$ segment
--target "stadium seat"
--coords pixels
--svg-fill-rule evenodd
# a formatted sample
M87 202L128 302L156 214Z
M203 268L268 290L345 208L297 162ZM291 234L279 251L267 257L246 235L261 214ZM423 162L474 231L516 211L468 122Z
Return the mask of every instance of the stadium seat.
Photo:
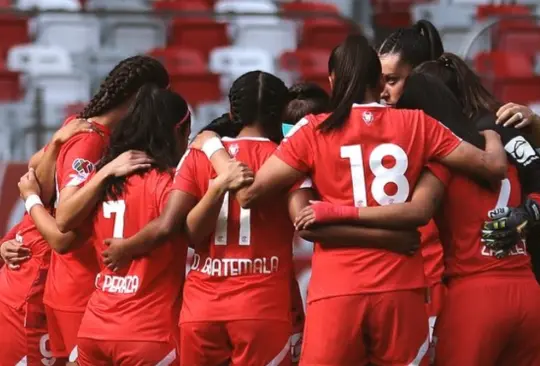
M81 8L81 3L77 0L16 0L16 6L18 9L25 10L39 9L43 10L52 9L59 10L80 11L82 7Z
M166 40L166 31L164 22L157 18L150 16L126 15L122 16L107 17L102 32L104 39L103 46L121 49L130 54L135 53L145 53L149 50L159 47L165 46Z
M411 23L411 10L412 6L418 3L428 2L431 0L423 0L419 1L415 0L370 0L373 7L374 24L380 27L394 29L400 27L408 27Z
M148 2L144 0L87 0L85 7L90 10L96 10L100 9L107 10L117 10L140 11L145 11L150 9Z
M196 107L203 103L215 101L221 99L221 92L219 84L219 76L208 72L195 73L193 72L170 72L171 85L171 89L181 94L192 106Z
M75 72L70 74L44 74L34 75L29 78L26 88L27 92L25 96L25 100L36 101L36 92L41 91L41 100L45 106L53 106L72 104L83 102L87 102L91 98L90 88L91 86L88 74Z
M279 57L283 52L293 50L297 48L297 35L294 22L285 20L275 25L250 25L242 26L236 37L234 39L234 45L238 47L252 48L264 45L266 50L275 58Z
M92 77L93 84L91 89L96 90L100 83L107 75L119 62L128 57L134 55L125 52L124 50L113 48L102 48L98 51L91 54L88 60L89 73Z
M302 81L313 82L319 85L329 92L330 88L328 78L328 60L330 53L330 51L322 49L298 49L298 50L284 53L280 58L280 65L283 69L291 72L295 75L293 78L295 82Z
M35 38L37 43L45 45L54 45L62 47L71 52L78 53L97 50L100 46L100 23L97 17L87 14L42 14L37 17L35 22L36 26Z
M0 101L4 102L11 101L15 101L20 99L22 95L21 84L21 74L18 72L14 72L0 69Z
M339 11L337 7L333 4L326 3L320 2L298 1L294 1L290 2L282 3L282 9L287 17L302 19L307 15L305 14L310 12L317 13L317 16L320 16L325 13L338 15Z
M194 17L192 18L179 18L173 20L169 30L169 39L168 46L175 47L197 49L207 58L212 49L228 45L229 41L226 24L219 23L210 17Z
M488 89L492 91L499 100L510 100L516 103L528 104L540 101L540 76L534 75L534 63L531 58L525 54L519 53L492 52L478 54L475 59L475 67Z
M3 34L0 38L0 55L5 59L8 49L17 44L25 44L29 42L28 20L24 17L8 14L0 14L0 34Z
M230 37L234 37L240 30L243 26L258 25L275 25L279 24L280 20L276 14L278 11L278 7L272 1L262 0L255 1L235 0L219 0L214 7L214 11L217 13L216 18L219 22L227 23L229 25L228 30ZM242 13L248 13L261 14L259 15L242 15Z
M74 71L73 62L67 50L57 46L45 46L32 44L13 46L8 52L7 63L7 68L11 71L23 72L30 75L63 74L72 74Z
M232 46L217 48L211 52L209 62L209 68L211 72L222 75L221 82L222 90L226 93L235 79L247 72L257 70L273 73L275 70L273 58L268 52L263 49L255 48L250 49Z
M206 62L202 54L198 51L193 49L179 48L163 48L161 49L153 49L149 54L163 63L170 72L200 73L204 73L208 72Z
M481 75L487 77L517 77L526 78L534 75L534 63L532 59L523 53L515 53L496 51L479 53L475 58L475 70Z
M319 19L307 19L304 21L299 48L319 48L332 49L339 44L351 33L355 31L352 25L348 23L344 20L327 18L321 18Z
M220 116L229 111L229 101L227 99L208 103L203 103L197 108L195 112L196 122L192 124L192 131L191 136L193 137L203 128L216 118Z

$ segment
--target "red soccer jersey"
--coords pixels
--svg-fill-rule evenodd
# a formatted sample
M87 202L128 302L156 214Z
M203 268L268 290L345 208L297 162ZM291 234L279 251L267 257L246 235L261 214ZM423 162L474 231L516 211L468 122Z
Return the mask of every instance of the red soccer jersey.
M21 309L29 298L43 292L50 261L51 250L49 246L43 239L41 235L37 230L30 216L26 213L18 227L15 239L31 250L32 254L31 258L22 264L18 270L11 270L6 266L0 269L0 300L5 304L17 309Z
M431 163L428 168L442 181L446 188L444 199L441 204L441 208L435 218L439 229L440 237L444 249L445 275L451 278L461 277L476 274L497 271L511 271L531 276L530 261L524 241L519 241L507 257L500 259L495 258L494 252L481 243L481 231L483 224L488 218L487 213L494 208L510 206L515 208L521 204L521 187L515 166L509 166L508 177L502 181L499 188L495 191L482 187L474 181L460 174L451 174L448 169L438 164Z
M269 319L289 321L291 304L290 295L290 287L293 267L292 260L292 244L294 229L288 214L286 194L277 195L251 209L241 209L234 196L226 195L214 232L206 246L196 248L191 268L186 280L181 318L181 322L210 321L225 321L246 319ZM173 189L181 190L201 200L211 181L216 175L211 164L202 152L190 149L179 165ZM224 138L223 141L230 154L247 165L256 172L275 150L277 145L269 140L262 138L246 138L230 139Z
M445 157L459 145L461 140L444 126L420 111L392 109L374 103L366 105L354 105L347 123L341 128L328 133L321 132L318 127L329 114L310 115L296 124L281 144L275 155L290 166L311 176L319 194L323 200L337 205L374 206L405 202L409 199L423 168L428 160ZM316 244L312 262L312 274L309 291L309 300L342 295L422 288L426 285L423 270L423 261L420 253L410 257L383 250L367 249L337 249L325 250Z
M428 286L432 286L441 282L444 271L443 250L439 237L439 233L436 224L433 219L428 224L419 228L421 235L421 252L424 262L424 272Z
M135 260L126 268L116 273L111 271L102 265L102 269L95 279L96 288L89 301L78 335L82 337L101 340L170 342L172 333L177 327L181 296L181 288L184 280L187 246L184 240L176 239L164 243L147 255ZM128 178L122 197L115 201L108 201L100 203L94 219L94 244L99 254L107 248L103 242L107 238L121 238L133 236L161 214L169 195L172 182L172 174L168 172L160 173L155 169L142 176L134 175Z
M53 251L44 296L44 303L52 308L65 311L84 311L89 298L94 289L94 279L99 270L96 253L90 239L82 240L68 254L60 255ZM56 162L56 173L57 195L66 187L70 186L74 187L82 185L93 170L95 165L101 158L104 150L108 143L109 131L104 125L93 124L100 132L85 133L79 134L73 137L66 143L62 147Z

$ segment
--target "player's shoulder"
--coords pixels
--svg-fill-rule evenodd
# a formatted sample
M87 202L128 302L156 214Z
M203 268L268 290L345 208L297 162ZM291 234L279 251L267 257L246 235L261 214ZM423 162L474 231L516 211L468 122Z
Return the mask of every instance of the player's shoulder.
M170 168L172 169L164 170L152 169L147 172L141 177L144 182L144 186L146 191L150 193L160 192L172 185L173 180L174 176L174 169Z
M269 154L273 153L277 147L277 144L269 139L264 137L253 137L235 138L231 138L223 137L222 140L223 144L231 157L244 156L268 153Z

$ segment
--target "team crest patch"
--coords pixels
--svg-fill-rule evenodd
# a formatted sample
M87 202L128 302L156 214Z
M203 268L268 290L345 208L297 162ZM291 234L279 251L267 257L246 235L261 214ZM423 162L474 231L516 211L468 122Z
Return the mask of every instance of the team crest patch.
M86 159L78 158L73 161L72 166L74 173L70 175L71 181L66 185L71 186L77 186L85 181L94 170L94 164Z
M371 124L374 118L373 114L371 112L367 111L364 111L362 117L363 119L366 124Z
M236 144L232 144L231 146L230 144L228 151L231 157L234 158L235 158L238 153L239 149L239 146Z

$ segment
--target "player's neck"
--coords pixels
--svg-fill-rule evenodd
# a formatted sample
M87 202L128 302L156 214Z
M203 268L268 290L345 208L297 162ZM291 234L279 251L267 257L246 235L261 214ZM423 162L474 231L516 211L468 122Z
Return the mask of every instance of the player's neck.
M366 104L373 103L377 102L377 104L380 100L379 94L373 93L374 92L370 90L366 90L363 102L360 104Z
M237 137L265 137L263 130L257 125L259 124L255 124L248 126L244 127L238 135Z
M120 121L122 117L122 114L117 111L114 110L98 116L92 117L89 120L112 129L116 124L116 123Z

